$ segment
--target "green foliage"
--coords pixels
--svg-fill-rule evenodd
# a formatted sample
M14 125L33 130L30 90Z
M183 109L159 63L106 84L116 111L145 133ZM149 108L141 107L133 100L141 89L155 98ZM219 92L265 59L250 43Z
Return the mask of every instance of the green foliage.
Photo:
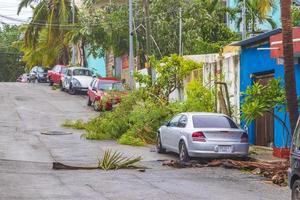
M24 37L23 41L18 44L20 50L24 53L23 60L28 68L30 68L36 65L49 66L59 63L64 64L68 64L70 55L69 42L66 43L64 39L67 33L71 30L75 28L72 22L72 10L71 6L72 2L69 0L40 0L33 9L33 15L28 25L24 25L23 29L24 33ZM31 3L35 2L35 0L22 0L19 5L18 13L25 7L31 6ZM77 7L75 11L77 14Z
M296 6L292 6L292 20L293 26L300 26L300 11L299 7Z
M187 86L187 92L186 90L187 97L187 99L186 103L188 106L188 110L191 111L211 112L215 111L214 110L214 96L212 92L200 83L200 81L193 80L195 81L191 81Z
M269 81L269 83L265 86L264 86L258 83L254 83L253 86L248 87L243 95L244 95L243 103L241 108L242 114L242 119L244 119L247 124L251 123L253 120L258 118L262 116L266 113L268 112L272 112L272 111L275 107L284 105L286 104L285 93L284 88L280 85L280 80L273 79Z
M145 75L137 74L135 75L137 82L144 86L154 95L166 101L168 101L170 95L174 90L183 88L183 81L186 76L190 74L192 70L198 69L202 69L202 64L199 64L193 61L184 59L183 57L174 54L169 57L165 57L160 60L156 60L153 56L151 59L151 64L153 68L157 72L158 76L154 82L152 82L149 76Z
M95 118L88 122L86 128L87 132L84 136L88 139L106 140L111 139L117 139L128 130L129 126L129 124L128 117L134 106L135 105L137 104L137 100L141 98L142 94L143 95L141 91L137 91L130 93L128 96L123 98L121 104L111 112L105 112L100 115L100 116Z
M247 31L251 33L255 33L260 31L259 27L257 26L260 24L267 23L270 25L272 29L276 29L276 24L272 18L272 12L274 12L277 8L276 3L277 5L277 0L247 0L246 3L246 17ZM238 4L237 6L237 10L239 14L236 21L237 28L240 28L242 21L242 14L241 16L244 1L242 0L237 0Z
M126 145L139 146L143 146L147 144L140 138L136 137L136 133L132 133L128 131L126 132L128 133L123 134L120 138L119 140L118 138L118 143Z
M151 41L150 40L151 51L149 54L159 58L170 55L179 51L179 17L179 8L182 8L182 20L184 29L183 34L183 45L185 54L196 54L218 52L222 46L238 39L238 35L230 30L224 22L224 17L226 13L233 14L233 10L226 8L223 3L219 1L203 0L195 0L189 1L179 0L152 0L149 7L150 13ZM97 54L99 49L103 49L106 51L113 50L114 54L118 56L128 53L128 4L118 4L113 1L111 5L101 6L98 5L99 1L91 0L85 0L85 7L80 14L79 18L82 36L85 42L91 46L90 50L93 55ZM137 6L135 12L134 25L136 29L134 32L135 39L134 41L142 63L145 61L146 41L145 18L143 4L142 0L137 0Z
M135 168L138 166L134 165L142 160L142 157L129 158L125 156L121 153L116 151L112 152L111 150L106 150L108 151L105 151L103 156L101 160L99 160L98 167L99 169L108 170L126 169L131 168Z
M0 33L0 82L4 81L5 82L16 81L17 77L23 73L24 73L24 69L23 64L20 60L20 51L15 47L14 43L18 41L21 35L21 33L18 26L13 25L1 24Z
M61 125L64 127L76 129L80 130L84 130L86 127L86 123L82 120L73 121L69 120L67 120Z
M176 55L159 60L152 60L159 74L157 79L153 85L148 76L137 75L139 82L143 87L128 94L128 96L124 97L118 107L110 112L104 112L99 116L86 123L83 126L87 132L83 136L88 139L106 140L111 139L116 139L119 143L123 144L139 146L155 142L158 128L165 122L176 114L187 111L211 111L213 106L212 93L201 85L200 82L193 82L189 85L187 90L188 98L186 102L168 102L168 95L175 88L183 85L183 80L192 70L201 68L203 66L191 61L186 60Z
M119 5L113 4L107 7L97 7L97 9L89 2L81 11L79 17L79 23L80 29L73 31L73 37L78 35L77 42L80 37L84 42L84 43L89 45L88 53L93 55L95 57L104 56L104 51L99 51L99 49L103 49L107 51L112 50L116 56L120 56L125 54L128 50L129 39L128 32L129 34L128 23L128 5Z

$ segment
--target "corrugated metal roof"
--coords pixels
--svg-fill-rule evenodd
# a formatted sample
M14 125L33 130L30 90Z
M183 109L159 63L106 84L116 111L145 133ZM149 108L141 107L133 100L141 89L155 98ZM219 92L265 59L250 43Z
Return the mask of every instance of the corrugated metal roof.
M280 28L276 29L275 29L271 31L263 33L253 37L249 38L248 39L237 42L235 42L229 45L232 46L245 46L260 42L266 40L271 36L276 34L281 33L282 29Z

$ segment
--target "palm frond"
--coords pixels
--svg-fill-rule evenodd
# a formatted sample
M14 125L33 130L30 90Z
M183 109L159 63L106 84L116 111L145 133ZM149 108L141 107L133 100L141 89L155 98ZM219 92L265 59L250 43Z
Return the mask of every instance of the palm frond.
M136 168L136 165L134 165L143 159L141 157L129 158L125 156L121 153L116 151L112 152L112 150L106 150L101 160L99 160L98 167L99 168L105 170L112 170L124 168Z
M27 7L33 2L35 2L35 0L22 0L19 4L17 12L18 16L19 14L20 13L22 9Z

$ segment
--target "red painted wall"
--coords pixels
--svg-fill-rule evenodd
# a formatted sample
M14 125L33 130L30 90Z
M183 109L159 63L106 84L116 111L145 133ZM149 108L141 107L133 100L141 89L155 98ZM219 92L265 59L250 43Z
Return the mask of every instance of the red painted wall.
M271 50L271 57L274 58L282 58L283 56L283 52L282 37L282 33L281 33L274 35L270 37L270 46L271 48L275 47L279 47L279 50ZM294 27L293 30L293 39L300 39L300 27ZM294 42L293 45L294 49L294 53L300 53L300 41L296 42ZM272 46L272 42L277 42L280 41L282 42L279 44L273 44Z

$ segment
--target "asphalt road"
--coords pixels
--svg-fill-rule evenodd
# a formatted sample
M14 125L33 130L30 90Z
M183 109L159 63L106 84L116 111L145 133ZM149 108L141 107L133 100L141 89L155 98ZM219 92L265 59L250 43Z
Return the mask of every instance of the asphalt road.
M61 125L65 119L88 119L98 114L87 107L85 96L71 96L58 90L53 90L46 85L14 83L0 83L0 200L24 199L45 200L64 200L68 199L73 200L103 200L128 200L145 199L150 200L161 199L216 200L214 199L229 200L277 200L290 199L290 192L288 188L281 188L265 182L262 178L235 170L229 170L218 168L186 169L174 169L162 166L158 160L174 158L174 155L159 155L151 151L151 147L131 147L117 144L111 141L90 141L80 138L81 132L62 128ZM140 155L144 158L142 164L150 168L143 173L136 170L101 171L97 170L91 171L84 170L76 171L58 171L52 170L52 162L56 161L74 165L91 166L96 164L98 158L102 155L104 150L109 148L118 150L128 155ZM40 134L46 131L56 131L71 132L74 134L50 136Z

